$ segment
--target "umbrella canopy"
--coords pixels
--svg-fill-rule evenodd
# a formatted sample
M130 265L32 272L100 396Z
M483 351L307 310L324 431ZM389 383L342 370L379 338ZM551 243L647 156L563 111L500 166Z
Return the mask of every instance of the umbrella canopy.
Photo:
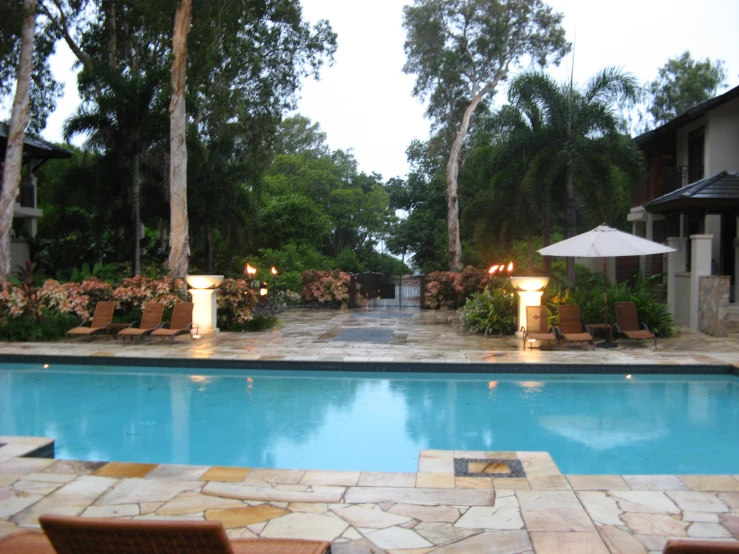
M667 253L676 251L675 249L618 230L601 224L593 230L538 250L541 255L563 257L603 257L603 271L604 323L609 325L608 314L606 263L606 258L610 257L647 255ZM616 347L614 343L606 341L597 345L608 348Z
M610 257L661 254L675 251L675 249L618 230L601 224L593 230L538 250L541 255L564 257Z

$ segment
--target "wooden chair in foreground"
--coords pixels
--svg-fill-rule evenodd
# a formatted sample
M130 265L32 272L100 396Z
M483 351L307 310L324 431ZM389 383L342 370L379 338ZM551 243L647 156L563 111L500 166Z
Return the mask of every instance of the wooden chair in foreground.
M575 305L559 305L558 310L559 318L560 322L558 327L559 337L564 337L567 342L568 350L570 342L590 342L594 350L594 340L591 334L583 331L579 307Z
M524 349L528 340L531 348L532 341L554 341L555 345L557 342L557 337L548 323L548 311L546 306L526 306L526 321L527 325L524 329L522 326Z
M663 554L735 554L739 553L739 542L723 542L703 540L677 540L673 539L668 541L663 551Z
M89 327L85 326L81 326L71 329L67 332L67 336L91 336L97 333L107 330L111 323L117 302L111 301L102 301L97 303L95 309L93 317Z
M164 304L160 303L147 303L144 307L142 316L138 328L134 328L132 323L130 327L120 330L116 336L116 342L119 337L125 342L126 337L132 340L137 337L140 344L142 338L160 327L162 323L162 316L164 309Z
M167 325L166 323L161 327L153 331L149 335L149 345L152 337L159 337L163 339L169 338L172 344L175 337L181 334L191 334L190 332L193 327L193 322L192 317L194 304L190 302L177 302L174 306L171 322Z
M656 336L651 332L646 324L642 324L643 328L640 328L636 305L634 302L614 302L616 321L616 330L630 339L643 340L653 340L655 351L657 347L656 340Z
M24 554L28 553L47 554L161 554L185 553L192 554L330 554L330 542L289 539L239 539L229 540L220 521L144 521L72 517L46 514L39 517L43 532L26 530L0 537L0 554Z

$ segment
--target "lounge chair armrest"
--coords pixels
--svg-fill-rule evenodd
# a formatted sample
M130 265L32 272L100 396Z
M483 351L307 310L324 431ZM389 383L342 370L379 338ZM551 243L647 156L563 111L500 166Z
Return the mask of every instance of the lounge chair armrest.
M618 323L614 325L614 327L618 334L624 334L620 327L620 326Z
M642 322L642 325L644 329L650 332L651 332L651 331L646 323Z
M593 336L593 334L590 328L590 325L584 325L584 327L587 333L588 334L592 336Z
M556 337L558 337L558 338L563 336L559 327L560 326L554 326L550 329L552 329Z
M127 325L127 328L131 328L134 327L137 323L140 324L140 321L138 320L132 322Z

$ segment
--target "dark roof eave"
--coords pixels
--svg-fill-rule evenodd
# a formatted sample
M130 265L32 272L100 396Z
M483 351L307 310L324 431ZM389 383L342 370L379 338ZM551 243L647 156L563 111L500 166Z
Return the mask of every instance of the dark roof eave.
M632 139L638 144L643 144L658 136L688 124L704 115L708 111L725 103L739 96L739 85L721 95L714 97L691 108L679 116L655 129L646 132Z

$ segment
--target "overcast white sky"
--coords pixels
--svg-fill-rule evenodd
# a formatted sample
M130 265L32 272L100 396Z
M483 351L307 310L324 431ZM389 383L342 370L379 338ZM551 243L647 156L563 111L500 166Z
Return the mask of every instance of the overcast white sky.
M429 129L422 104L411 96L413 76L401 72L405 59L403 50L402 7L413 0L301 0L306 20L328 19L338 36L338 50L333 67L323 67L321 81L305 81L297 111L320 123L332 148L352 148L362 171L382 173L383 177L405 176L407 169L405 150L413 138L426 139ZM551 7L565 14L564 24L569 40L576 42L575 81L585 81L604 66L617 65L633 73L641 83L654 79L658 69L669 58L689 49L695 58L725 59L730 87L739 85L739 34L735 31L739 16L739 0L704 0L697 4L692 0L548 0ZM61 141L61 125L77 106L76 81L71 68L74 58L65 45L60 44L52 66L56 76L66 83L65 92L42 135L49 140ZM561 67L550 70L557 79L565 80L572 60L567 58Z

